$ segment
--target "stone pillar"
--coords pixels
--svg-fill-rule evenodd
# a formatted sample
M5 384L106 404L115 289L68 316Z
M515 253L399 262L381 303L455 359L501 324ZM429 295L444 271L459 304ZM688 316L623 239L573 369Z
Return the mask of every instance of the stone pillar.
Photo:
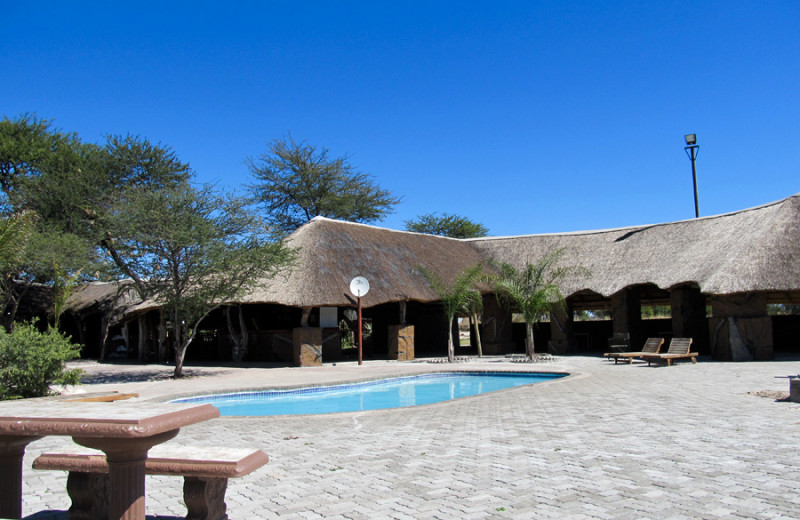
M640 291L638 287L624 289L611 296L612 312L612 325L614 334L627 334L630 339L630 344L633 351L638 351L644 343L645 339L642 330L641 307Z
M483 301L483 325L482 348L484 355L502 355L514 351L514 344L512 338L512 317L510 312L498 304L496 297L493 295L485 295Z
M184 480L184 501L186 505L188 519L227 519L225 497L228 480L227 478L200 477L186 476Z
M550 322L551 338L548 344L548 352L557 355L566 355L573 341L572 337L573 325L573 313L571 305L567 304L566 308L557 308L550 312Z
M31 442L42 438L37 436L3 436L0 440L0 475L3 475L3 483L0 487L0 518L18 519L22 518L23 459L26 446Z
M148 450L153 446L174 438L180 429L174 429L147 437L131 438L124 439L104 437L73 437L74 442L82 446L105 451L108 469L110 492L108 518L125 520L145 518L145 465Z
M293 329L293 359L295 366L322 366L322 349L323 339L322 328L301 327Z
M789 400L792 402L800 402L800 379L796 376L789 376L790 387L790 391Z
M754 293L717 296L708 297L712 307L712 316L709 320L710 351L715 360L732 361L767 360L774 358L772 327L772 318L768 316L766 295Z
M688 337L693 339L691 350L704 354L709 353L708 328L708 322L706 316L706 299L697 287L683 286L672 289L670 294L671 300L671 316L673 337Z
M414 325L388 325L388 359L392 360L405 361L413 360L415 358L414 347Z

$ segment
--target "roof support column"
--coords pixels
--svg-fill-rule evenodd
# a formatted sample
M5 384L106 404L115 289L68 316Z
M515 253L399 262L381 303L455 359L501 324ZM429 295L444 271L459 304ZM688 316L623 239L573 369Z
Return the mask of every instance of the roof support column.
M630 346L635 351L639 350L643 344L645 339L642 331L641 304L640 289L637 287L630 287L622 290L611 296L612 312L612 325L614 334L627 334L630 339Z
M748 294L716 295L708 297L712 307L712 316L709 320L710 344L711 354L715 360L727 361L768 360L774 358L772 326L772 320L767 311L767 299L765 294L747 293Z
M565 355L569 352L569 347L573 342L573 310L571 305L567 302L564 308L558 307L553 309L550 314L550 322L551 338L548 344L548 352L557 355Z
M703 354L708 353L709 346L708 337L708 322L706 318L706 299L698 287L683 286L674 288L670 291L672 330L673 337L688 337L693 339L692 350Z
M148 332L147 314L141 314L137 317L138 331L138 336L137 359L138 363L143 363L146 357L145 352L147 348L147 342L149 331Z
M490 294L483 297L482 342L482 348L484 355L501 355L514 352L514 344L512 338L511 321L511 313L505 308L499 304L494 294Z
M300 327L309 327L309 320L313 307L303 307L302 309L302 313L301 318Z

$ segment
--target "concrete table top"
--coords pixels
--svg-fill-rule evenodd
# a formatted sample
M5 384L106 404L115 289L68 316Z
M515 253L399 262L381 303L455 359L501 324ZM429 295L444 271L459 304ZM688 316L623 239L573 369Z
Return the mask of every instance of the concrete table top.
M220 412L212 405L156 403L134 403L122 401L107 403L34 400L20 400L0 405L0 473L9 477L8 485L0 487L0 518L22 518L22 460L27 443L49 435L71 436L77 444L105 451L108 463L111 486L110 519L145 520L145 463L149 449L176 436L181 427L218 417Z

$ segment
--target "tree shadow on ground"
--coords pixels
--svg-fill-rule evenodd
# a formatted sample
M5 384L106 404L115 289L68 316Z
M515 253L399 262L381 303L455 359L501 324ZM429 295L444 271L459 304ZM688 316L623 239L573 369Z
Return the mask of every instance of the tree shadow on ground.
M167 380L172 378L174 367L165 366L163 369L148 369L125 371L127 370L121 370L118 366L110 365L107 367L97 368L84 374L81 379L82 384L128 383L147 382ZM198 377L204 374L200 371L194 371L190 369L183 369L183 375L185 378Z

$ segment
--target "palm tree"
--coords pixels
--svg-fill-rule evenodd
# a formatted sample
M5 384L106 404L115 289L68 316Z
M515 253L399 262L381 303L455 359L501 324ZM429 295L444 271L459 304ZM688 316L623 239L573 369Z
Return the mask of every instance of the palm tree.
M452 363L454 359L453 322L456 315L470 313L470 309L475 309L475 300L480 300L480 292L474 287L482 276L482 264L478 264L466 268L459 273L453 283L449 285L436 273L422 266L418 267L420 271L440 298L448 321L448 361Z
M472 291L472 292L466 304L466 309L476 337L478 357L482 357L482 346L479 327L479 317L483 310L483 298L480 292L476 289Z
M535 263L527 262L519 272L513 265L502 263L496 267L499 273L495 279L495 290L498 298L505 302L508 307L522 314L524 320L526 324L526 355L531 360L535 352L534 337L533 332L535 323L539 321L548 313L559 308L565 307L565 301L558 284L566 275L580 268L572 267L562 267L558 265L564 253L564 248L550 252Z

